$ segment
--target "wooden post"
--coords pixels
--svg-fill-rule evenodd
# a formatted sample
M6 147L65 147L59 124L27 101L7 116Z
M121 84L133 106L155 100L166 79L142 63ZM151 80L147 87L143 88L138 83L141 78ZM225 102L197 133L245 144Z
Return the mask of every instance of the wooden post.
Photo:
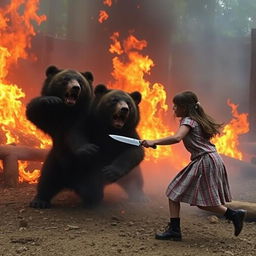
M251 141L256 141L256 29L252 29L251 34L251 66L250 81L249 100L249 114L250 132L250 136L249 136Z

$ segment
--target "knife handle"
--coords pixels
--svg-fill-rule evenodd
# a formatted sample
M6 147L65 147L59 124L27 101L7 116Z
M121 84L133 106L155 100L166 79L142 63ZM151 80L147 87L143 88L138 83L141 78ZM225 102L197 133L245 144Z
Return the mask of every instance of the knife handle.
M153 146L151 146L151 148L156 149L158 147L155 145ZM144 140L140 140L140 145L142 145L142 141Z

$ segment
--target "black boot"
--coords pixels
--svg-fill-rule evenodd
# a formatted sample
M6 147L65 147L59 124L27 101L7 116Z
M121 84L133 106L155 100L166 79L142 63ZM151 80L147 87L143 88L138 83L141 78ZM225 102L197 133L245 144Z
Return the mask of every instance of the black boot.
M171 218L171 220L168 224L165 231L162 233L158 233L155 235L155 239L162 240L166 240L181 241L182 239L182 237L180 227L180 218Z
M227 208L227 210L224 215L228 220L231 220L234 226L234 235L237 236L239 235L243 228L243 224L247 213L247 211L242 209L234 210Z

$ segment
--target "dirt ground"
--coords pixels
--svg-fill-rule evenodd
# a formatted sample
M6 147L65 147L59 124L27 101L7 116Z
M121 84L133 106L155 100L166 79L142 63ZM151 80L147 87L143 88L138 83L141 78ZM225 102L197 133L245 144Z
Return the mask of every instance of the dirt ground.
M5 256L22 255L59 256L57 255L92 256L125 255L129 256L150 255L158 256L177 255L198 255L217 255L236 255L251 256L256 255L256 222L246 222L243 231L239 237L233 236L233 226L224 219L216 219L192 207L182 204L182 226L183 242L165 241L154 240L154 234L166 225L168 218L167 200L164 195L164 190L157 194L148 192L148 202L141 203L128 201L126 195L118 188L112 186L106 189L106 195L104 203L98 208L92 210L84 209L76 195L66 190L53 199L53 209L39 210L29 208L28 204L35 194L36 185L21 184L16 188L7 189L0 186L0 254Z

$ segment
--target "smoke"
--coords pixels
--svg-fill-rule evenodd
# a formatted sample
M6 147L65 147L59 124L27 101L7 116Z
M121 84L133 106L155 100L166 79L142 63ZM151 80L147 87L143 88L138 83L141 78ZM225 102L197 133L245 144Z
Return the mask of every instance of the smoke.
M112 57L108 51L111 36L113 32L119 31L122 38L126 38L131 32L140 39L148 41L148 46L143 52L152 58L155 64L148 79L153 82L159 82L165 85L169 103L176 92L189 89L194 91L199 95L200 101L212 115L221 121L227 121L230 117L230 109L226 104L227 98L239 106L241 112L248 112L250 65L250 28L253 24L256 8L251 1L244 2L242 6L227 4L231 1L184 1L150 0L114 1L111 7L103 5L103 1L75 0L77 1L41 0L39 12L47 15L47 21L38 28L38 33L33 42L31 51L37 56L37 62L22 63L10 73L10 79L29 91L29 87L41 87L45 68L51 64L83 70L91 70L95 75L95 83L106 83L111 80L112 62ZM109 18L101 24L97 20L100 9L108 12ZM37 88L30 92L35 95L41 90Z

